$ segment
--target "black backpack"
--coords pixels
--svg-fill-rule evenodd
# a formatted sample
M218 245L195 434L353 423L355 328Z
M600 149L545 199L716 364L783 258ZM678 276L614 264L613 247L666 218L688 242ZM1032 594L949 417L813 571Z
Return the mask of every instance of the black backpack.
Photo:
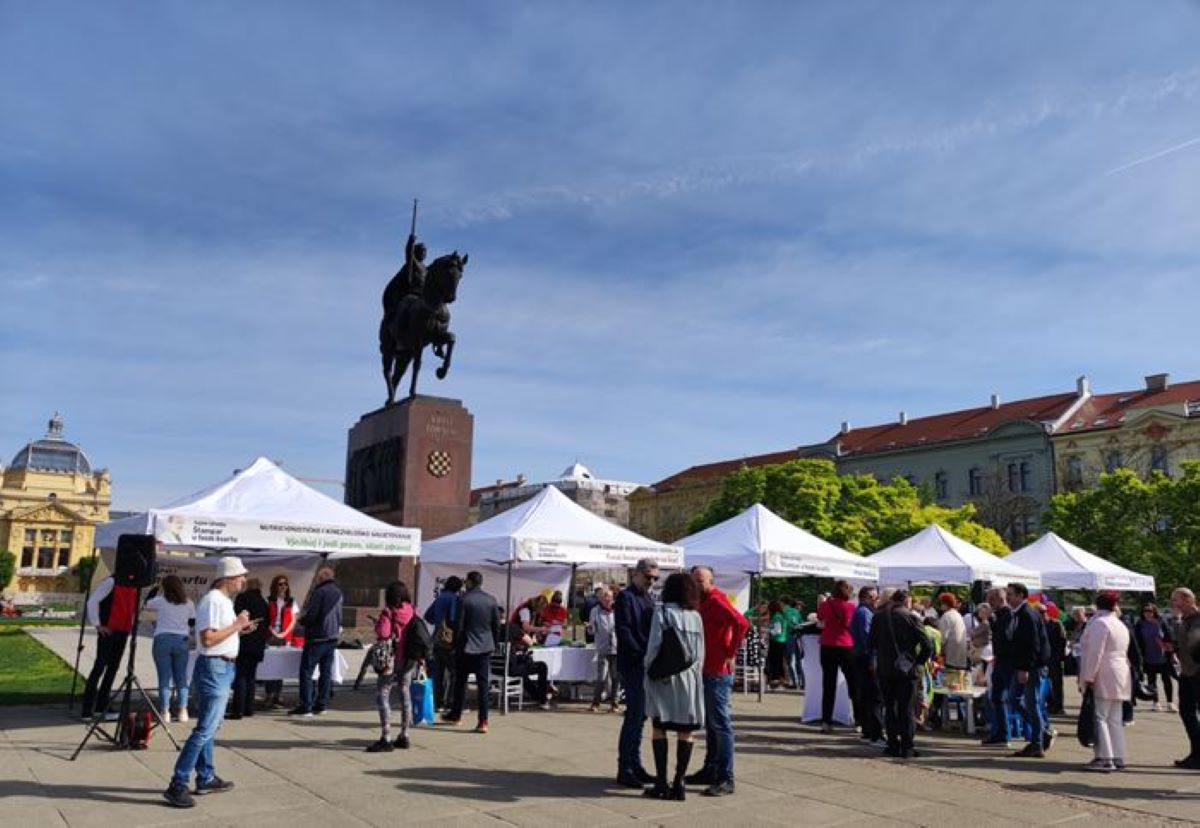
M427 659L432 651L433 641L428 625L419 615L414 614L406 626L404 636L404 661L415 662Z

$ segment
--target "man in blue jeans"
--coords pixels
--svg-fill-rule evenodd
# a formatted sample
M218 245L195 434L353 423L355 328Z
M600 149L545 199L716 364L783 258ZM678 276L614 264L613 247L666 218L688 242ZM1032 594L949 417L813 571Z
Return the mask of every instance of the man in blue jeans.
M717 797L734 793L734 755L735 745L730 703L736 654L750 628L748 620L732 606L723 593L714 587L714 574L708 566L697 566L691 570L701 594L699 609L704 632L705 656L702 671L705 710L706 754L704 766L700 771L686 778L686 783L708 785L702 795Z
M1020 698L1026 733L1027 745L1014 755L1018 758L1044 758L1048 743L1045 739L1046 726L1040 694L1043 681L1046 677L1050 651L1048 635L1039 615L1028 602L1028 590L1022 583L1011 583L1008 588L1007 601L1012 613L1006 620L1004 635L1007 642L1008 654L1013 670L1012 699Z
M619 737L617 782L626 787L639 788L656 781L644 768L641 759L641 747L645 716L645 667L644 662L654 605L648 589L658 578L658 565L653 559L646 558L639 560L631 576L629 586L620 593L614 605L615 625L617 640L617 664L625 694L626 708Z
M171 781L163 796L172 807L189 808L196 804L187 786L194 770L196 775L195 794L200 795L231 790L234 784L216 776L213 752L213 741L224 717L226 705L235 674L240 635L254 630L256 625L245 611L235 616L232 599L244 588L246 570L239 558L227 557L219 560L215 584L196 606L196 627L198 642L198 655L193 673L192 690L197 711L196 726L182 748L175 765Z
M316 583L299 623L304 632L305 642L301 656L299 680L299 705L288 714L304 717L323 714L327 708L332 689L333 668L341 625L343 594L335 581L332 567L322 566L314 577ZM315 701L313 695L313 672L319 667L320 674Z
M991 628L990 634L994 660L988 688L989 734L980 743L985 746L1010 746L1009 712L1009 700L1013 684L1014 668L1009 640L1007 634L1012 612L1007 604L1007 590L1003 587L994 587L987 592L986 600L992 611L989 621Z

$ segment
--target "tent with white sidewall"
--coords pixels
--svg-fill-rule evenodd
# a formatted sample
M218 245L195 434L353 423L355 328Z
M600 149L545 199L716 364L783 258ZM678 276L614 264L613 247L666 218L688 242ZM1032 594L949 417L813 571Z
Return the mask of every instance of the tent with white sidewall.
M1008 559L999 557L959 538L938 525L934 523L907 539L867 557L866 560L878 565L881 586L903 586L911 584L952 584L969 585L977 581L986 581L998 586L1021 582L1031 589L1041 587L1041 578L1035 571L1011 564Z
M1051 532L1031 544L1013 553L1004 560L1040 573L1043 588L1098 590L1119 590L1139 592L1155 592L1155 581L1152 576L1136 573L1088 552Z

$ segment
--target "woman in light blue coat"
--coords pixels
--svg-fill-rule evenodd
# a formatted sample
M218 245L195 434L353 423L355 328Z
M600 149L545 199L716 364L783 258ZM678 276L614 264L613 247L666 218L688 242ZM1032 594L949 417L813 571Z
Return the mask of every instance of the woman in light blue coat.
M704 728L704 696L701 670L704 660L704 638L702 622L698 612L699 594L694 579L683 572L668 577L664 585L661 605L654 611L644 663L646 670L646 711L652 722L652 744L656 773L655 783L645 789L644 795L652 798L681 800L685 798L684 779L691 756L695 731ZM651 678L657 671L652 668L663 649L664 635L668 629L673 630L682 646L684 668L664 678ZM676 772L672 786L667 785L668 730L678 733Z

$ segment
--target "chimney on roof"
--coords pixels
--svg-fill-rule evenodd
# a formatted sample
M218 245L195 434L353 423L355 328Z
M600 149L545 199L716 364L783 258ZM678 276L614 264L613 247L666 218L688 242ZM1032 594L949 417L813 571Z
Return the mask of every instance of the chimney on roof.
M992 409L998 409L1000 406L1000 398L998 394L993 393L990 398L990 405Z
M847 434L851 429L849 421L842 421L841 425L840 434Z
M903 410L899 412L899 419L898 421L900 425L907 425L908 421L908 417L906 412Z
M1091 394L1091 388L1089 379L1086 375L1082 375L1077 378L1077 396L1082 398Z
M524 473L518 473L516 479L516 485L521 486L526 482L526 477Z
M1159 392L1167 390L1169 386L1169 374L1165 373L1150 375L1145 377L1145 384L1147 392Z

